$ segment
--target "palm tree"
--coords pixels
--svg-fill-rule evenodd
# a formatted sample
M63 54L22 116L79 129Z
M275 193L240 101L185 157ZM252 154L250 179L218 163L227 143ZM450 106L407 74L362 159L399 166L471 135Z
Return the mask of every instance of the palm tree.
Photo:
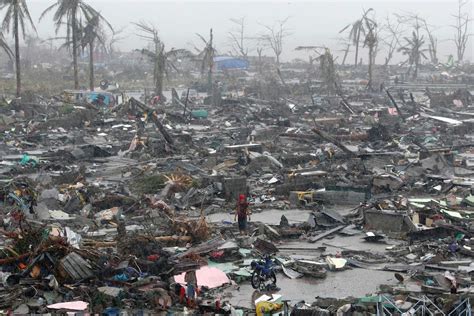
M368 84L368 88L371 92L373 89L373 66L375 63L375 55L378 43L377 23L373 20L366 17L364 20L366 27L368 31L365 38L364 43L364 47L367 46L369 50L368 63L368 73L369 79Z
M413 79L416 79L417 77L419 67L422 58L427 59L425 53L427 50L423 48L424 42L424 36L419 34L419 28L415 28L412 33L412 38L405 37L406 45L399 48L398 52L402 52L402 54L408 56L406 63L410 64L409 73L413 65L414 66Z
M170 70L178 71L172 60L179 56L188 57L192 54L187 49L172 49L168 51L165 51L165 45L161 40L158 34L158 31L155 26L141 22L139 23L134 23L143 34L138 35L150 41L153 43L153 50L145 49L138 50L154 64L153 78L155 89L155 96L159 96L163 100L163 81L165 76L169 77Z
M415 15L413 18L409 17L413 23L412 38L404 37L406 44L398 49L399 52L402 52L402 54L408 56L408 60L404 62L409 64L408 75L414 65L413 79L417 78L419 66L421 62L422 58L427 59L425 52L428 50L422 47L425 43L424 36L420 34L422 27L419 17Z
M2 23L2 28L9 31L11 26L12 26L13 35L15 43L15 55L16 77L16 96L20 98L21 90L21 74L20 51L19 45L20 37L20 28L24 39L25 37L25 20L29 23L36 32L34 24L32 20L25 0L0 0L0 10L7 9Z
M96 10L82 0L57 0L57 2L46 9L40 16L40 20L49 12L56 8L53 18L55 25L56 34L63 25L66 25L66 41L70 43L72 48L74 75L74 88L79 89L78 66L77 58L80 39L79 34L81 27L79 23L81 16L88 17L98 16L99 20L102 20L106 22L105 18Z
M105 43L101 34L101 22L105 22L106 25L113 31L112 27L105 19L101 19L99 15L94 14L93 16L86 15L87 22L84 28L83 27L81 42L83 48L87 46L89 47L89 87L91 91L94 91L94 44L97 39L101 45L105 47Z
M359 44L360 46L361 38L361 34L365 35L366 30L365 29L365 20L367 16L367 14L373 10L371 7L369 10L363 12L363 13L362 17L351 24L349 24L342 29L342 30L338 32L341 33L348 29L348 28L352 26L352 27L349 34L349 38L352 42L355 47L355 61L354 65L357 66L358 62Z
M217 53L216 49L213 46L213 31L211 27L210 31L209 40L206 40L201 34L196 34L203 42L205 46L198 55L198 57L201 61L201 74L204 74L207 67L207 79L208 93L212 93L212 75L214 64L214 58Z

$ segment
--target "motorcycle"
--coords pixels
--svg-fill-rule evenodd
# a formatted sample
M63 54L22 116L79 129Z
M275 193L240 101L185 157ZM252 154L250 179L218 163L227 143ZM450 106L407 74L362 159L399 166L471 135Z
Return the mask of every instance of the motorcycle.
M275 285L277 281L275 272L274 270L276 265L273 260L271 260L270 256L265 256L263 262L262 260L258 261L251 261L251 267L253 271L252 273L251 280L252 287L255 289L259 289L264 286L267 281L271 281L271 284Z

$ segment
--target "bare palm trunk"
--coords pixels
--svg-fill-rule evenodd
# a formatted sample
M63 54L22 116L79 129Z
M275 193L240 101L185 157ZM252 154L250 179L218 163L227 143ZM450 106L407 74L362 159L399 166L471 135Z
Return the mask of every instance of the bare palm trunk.
M94 47L93 40L91 40L89 44L89 55L90 53L89 60L89 83L90 91L94 91Z
M213 56L210 57L208 68L209 67L207 75L207 83L208 89L207 89L209 94L212 94L213 88L213 74L212 72L214 64L213 63Z
M350 46L350 44L348 44L346 50L345 50L342 62L342 65L345 65L345 63L347 56L349 52Z
M213 31L211 27L210 31L210 35L209 46L210 52L209 52L211 57L209 59L208 81L208 93L212 95L213 87L212 72L214 64L213 63L214 56L213 47Z
M208 93L212 94L212 84L213 86L212 77L212 63L210 63L208 73L207 83L208 85Z
M165 68L165 63L163 59L163 56L160 56L161 60L158 61L157 81L156 84L156 95L157 95L161 98L159 99L163 99L163 84L165 72L164 66Z
M419 64L418 60L415 62L415 66L413 75L413 79L417 79Z
M154 69L154 85L155 83L154 92L155 96L159 96L161 100L162 98L163 100L163 83L165 72L165 63L163 53L164 55L164 47L161 47L161 44L155 43L155 51L157 55L155 60Z
M372 91L373 79L373 47L369 47L369 59L368 72L369 78L368 87L369 91Z
M356 40L355 55L355 61L354 65L357 66L358 64L358 56L359 50L360 34L360 29L359 29Z
M73 58L74 78L74 87L75 89L79 89L78 67L77 52L78 54L77 43L77 35L76 14L76 9L74 9L72 13L72 22L71 20L72 26L72 34Z
M21 65L20 58L19 37L19 29L18 10L17 5L14 5L14 29L15 51L15 55L16 77L16 97L20 97L21 93Z
M262 72L263 65L262 59L262 55L263 49L261 48L257 48L258 60L258 72L261 76Z
M164 95L163 94L163 76L161 73L158 78L157 87L157 95L160 96L160 99L163 99Z

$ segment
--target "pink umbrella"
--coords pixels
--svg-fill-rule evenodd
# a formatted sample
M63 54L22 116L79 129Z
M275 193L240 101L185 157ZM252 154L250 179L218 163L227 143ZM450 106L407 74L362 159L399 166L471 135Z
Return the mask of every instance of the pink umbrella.
M215 288L227 283L229 283L229 279L226 274L222 271L216 268L207 266L204 266L197 270L196 271L196 276L198 288L199 287L205 286L209 288ZM187 283L184 281L185 277L185 273L180 274L174 277L175 282L185 285Z

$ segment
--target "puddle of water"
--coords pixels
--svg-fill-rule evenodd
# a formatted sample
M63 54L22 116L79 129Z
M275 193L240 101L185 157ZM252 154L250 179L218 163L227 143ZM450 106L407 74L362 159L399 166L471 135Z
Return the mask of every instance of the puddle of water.
M336 272L328 272L326 279L304 278L291 280L282 274L278 274L277 279L277 286L281 289L277 293L283 295L283 299L288 299L293 304L303 300L309 303L314 302L316 297L328 297L341 299L349 296L358 297L362 297L376 292L377 288L380 284L388 284L395 285L397 282L392 272L356 269ZM252 296L255 291L248 282L240 285L239 290L235 289L229 289L223 292L232 295L229 300L232 305L241 307L252 308Z
M282 210L270 209L257 213L251 214L251 220L255 222L260 222L272 225L279 225L282 214L286 216L290 224L295 224L305 222L308 218L311 211L309 210L301 210L297 209L289 210ZM207 216L207 220L214 223L218 222L227 221L233 222L234 218L234 213L218 213Z

